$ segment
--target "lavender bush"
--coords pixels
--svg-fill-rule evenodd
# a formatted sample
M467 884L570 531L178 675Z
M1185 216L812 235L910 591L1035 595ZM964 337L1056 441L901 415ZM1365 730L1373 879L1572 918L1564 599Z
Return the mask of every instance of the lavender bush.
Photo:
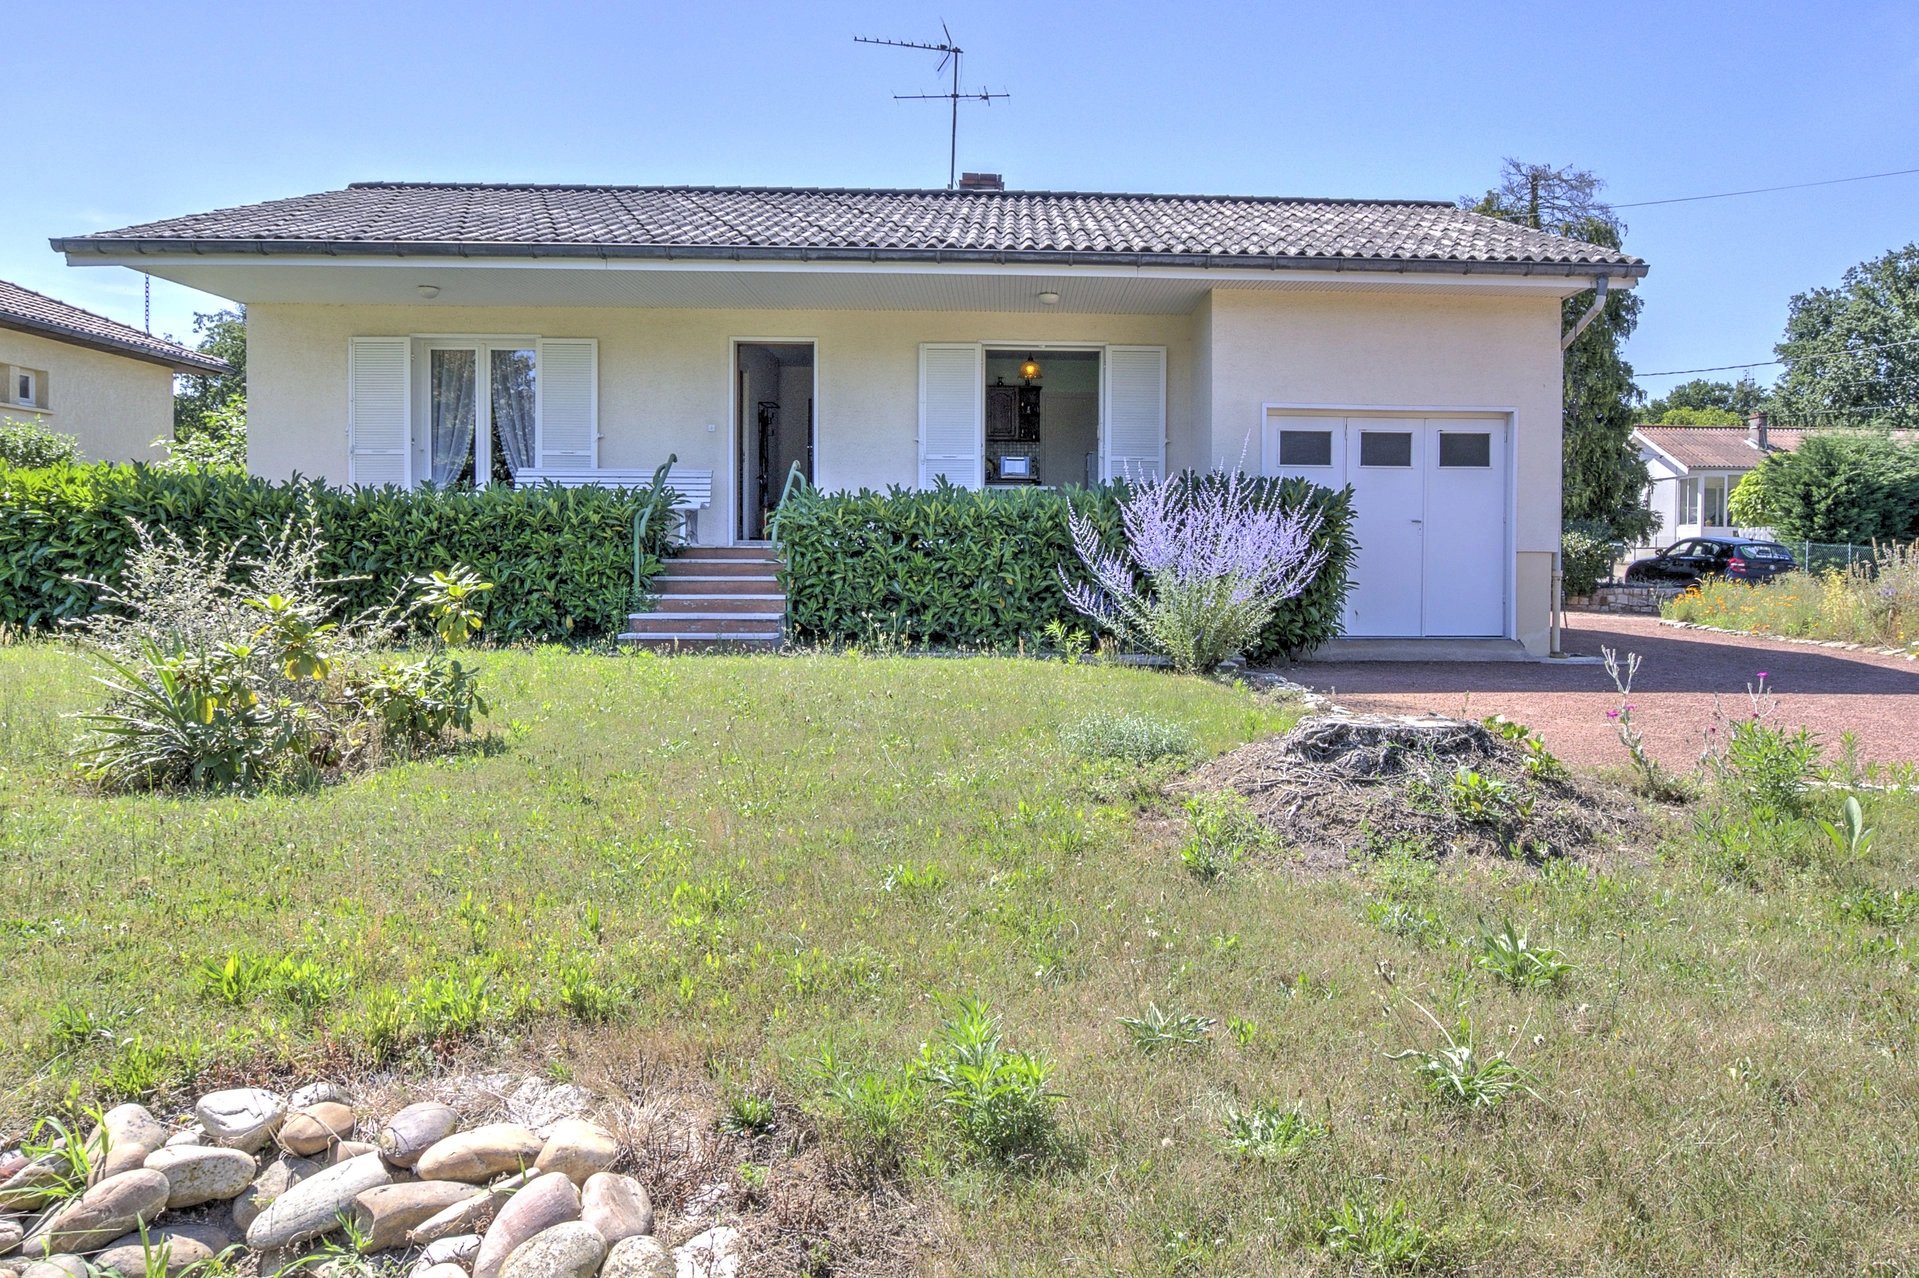
M1228 472L1147 479L1131 484L1119 503L1126 547L1118 552L1105 545L1092 521L1077 510L1068 513L1074 548L1092 581L1076 581L1060 570L1069 603L1122 639L1168 657L1184 673L1204 672L1250 648L1282 602L1309 587L1325 561L1324 552L1312 546L1319 519L1308 511L1283 509L1274 491L1262 492L1238 469Z

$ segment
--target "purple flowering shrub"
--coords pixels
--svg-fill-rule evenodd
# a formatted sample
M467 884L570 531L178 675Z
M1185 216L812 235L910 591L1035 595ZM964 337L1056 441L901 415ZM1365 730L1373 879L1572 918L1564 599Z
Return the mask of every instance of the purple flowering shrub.
M1319 518L1305 509L1283 509L1275 490L1262 491L1237 468L1231 472L1154 478L1131 483L1119 503L1125 547L1115 550L1105 544L1092 520L1077 510L1068 513L1073 546L1092 582L1078 581L1059 570L1069 604L1120 638L1167 657L1184 673L1205 672L1252 647L1280 604L1309 587L1325 562L1325 551L1313 548Z

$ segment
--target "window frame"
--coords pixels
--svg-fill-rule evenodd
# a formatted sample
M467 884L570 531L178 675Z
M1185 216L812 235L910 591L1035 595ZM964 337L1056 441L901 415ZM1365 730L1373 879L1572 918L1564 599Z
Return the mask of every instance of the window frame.
M432 423L431 419L432 355L435 351L472 351L475 356L475 429L473 447L474 490L492 486L493 418L491 395L491 361L494 351L525 351L531 355L536 388L541 375L540 337L531 335L490 335L432 334L411 337L412 354L409 395L416 401L407 444L414 486L429 482L432 462ZM537 393L534 400L535 468L539 467L540 403ZM481 475L490 477L482 484Z

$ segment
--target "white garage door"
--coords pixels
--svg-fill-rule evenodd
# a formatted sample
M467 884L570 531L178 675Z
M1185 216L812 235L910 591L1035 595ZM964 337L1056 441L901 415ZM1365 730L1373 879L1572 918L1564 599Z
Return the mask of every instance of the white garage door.
M1339 417L1273 412L1268 414L1263 448L1265 474L1302 477L1333 488L1353 485L1355 557L1345 619L1346 634L1357 636L1499 636L1506 633L1509 509L1506 421L1502 418Z

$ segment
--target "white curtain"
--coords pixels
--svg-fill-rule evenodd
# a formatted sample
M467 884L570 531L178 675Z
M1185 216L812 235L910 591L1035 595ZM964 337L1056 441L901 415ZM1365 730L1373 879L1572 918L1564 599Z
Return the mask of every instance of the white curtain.
M510 473L516 475L523 469L534 465L535 441L535 359L533 350L493 350L490 357L491 405L494 430Z
M434 484L444 486L457 480L466 468L472 453L476 426L476 352L469 350L434 350L430 357L430 405L431 409L430 476Z

